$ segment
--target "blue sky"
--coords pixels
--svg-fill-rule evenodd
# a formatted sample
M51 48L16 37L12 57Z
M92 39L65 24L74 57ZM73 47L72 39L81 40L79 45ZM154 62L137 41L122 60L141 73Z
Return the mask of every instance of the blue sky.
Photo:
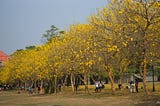
M87 17L95 13L97 8L101 8L106 5L107 5L107 0L0 0L0 50L4 51L5 53L10 54L17 50L18 49L23 49L27 46L34 45L38 45L41 43L41 39L42 35L46 30L50 28L51 25L54 25L59 28L63 30L67 29L71 24L82 23L87 23Z

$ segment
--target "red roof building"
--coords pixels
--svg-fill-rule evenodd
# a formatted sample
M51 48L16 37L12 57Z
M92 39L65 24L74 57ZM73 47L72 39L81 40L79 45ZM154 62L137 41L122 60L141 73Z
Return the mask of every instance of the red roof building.
M2 66L2 63L6 61L8 61L9 57L9 56L2 51L0 49L0 66Z

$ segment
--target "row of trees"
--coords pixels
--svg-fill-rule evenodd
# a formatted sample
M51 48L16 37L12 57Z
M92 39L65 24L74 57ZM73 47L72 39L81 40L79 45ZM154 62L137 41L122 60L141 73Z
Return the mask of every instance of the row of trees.
M0 72L0 82L5 83L9 83L22 82L26 84L33 85L36 87L37 81L41 86L46 84L47 88L47 92L57 92L57 86L59 82L65 83L68 76L70 76L71 85L74 92L75 77L81 78L85 86L85 90L89 92L88 85L88 78L92 78L93 81L95 81L94 76L99 76L105 73L110 81L112 93L115 94L115 86L114 82L115 74L118 75L119 79L123 79L123 75L128 72L128 68L135 68L137 73L139 73L143 79L144 90L148 96L148 91L146 81L147 67L151 65L153 66L159 63L160 47L160 12L159 3L155 0L111 0L109 5L104 7L102 10L98 9L96 14L92 15L89 19L88 24L81 24L71 25L69 29L62 33L57 33L57 29L54 28L56 32L51 34L52 36L46 34L50 34L50 30L43 36L47 36L47 42L44 44L39 46L28 48L25 50L19 50L13 53L3 69Z

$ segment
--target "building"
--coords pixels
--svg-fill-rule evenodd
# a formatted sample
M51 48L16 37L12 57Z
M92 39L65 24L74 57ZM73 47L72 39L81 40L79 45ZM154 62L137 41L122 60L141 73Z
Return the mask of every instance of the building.
M8 61L9 57L7 54L0 50L0 67L4 66L3 65L3 62Z

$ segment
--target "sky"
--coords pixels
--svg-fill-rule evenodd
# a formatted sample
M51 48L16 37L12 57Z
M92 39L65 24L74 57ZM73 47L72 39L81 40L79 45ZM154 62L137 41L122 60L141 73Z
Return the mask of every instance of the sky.
M107 0L0 0L0 49L9 55L16 51L18 49L25 49L25 47L35 45L39 45L41 44L42 34L44 34L46 30L50 29L50 26L53 25L60 29L61 30L66 30L71 24L82 23L87 23L87 19L91 14L95 14L97 8L102 8L107 5Z

